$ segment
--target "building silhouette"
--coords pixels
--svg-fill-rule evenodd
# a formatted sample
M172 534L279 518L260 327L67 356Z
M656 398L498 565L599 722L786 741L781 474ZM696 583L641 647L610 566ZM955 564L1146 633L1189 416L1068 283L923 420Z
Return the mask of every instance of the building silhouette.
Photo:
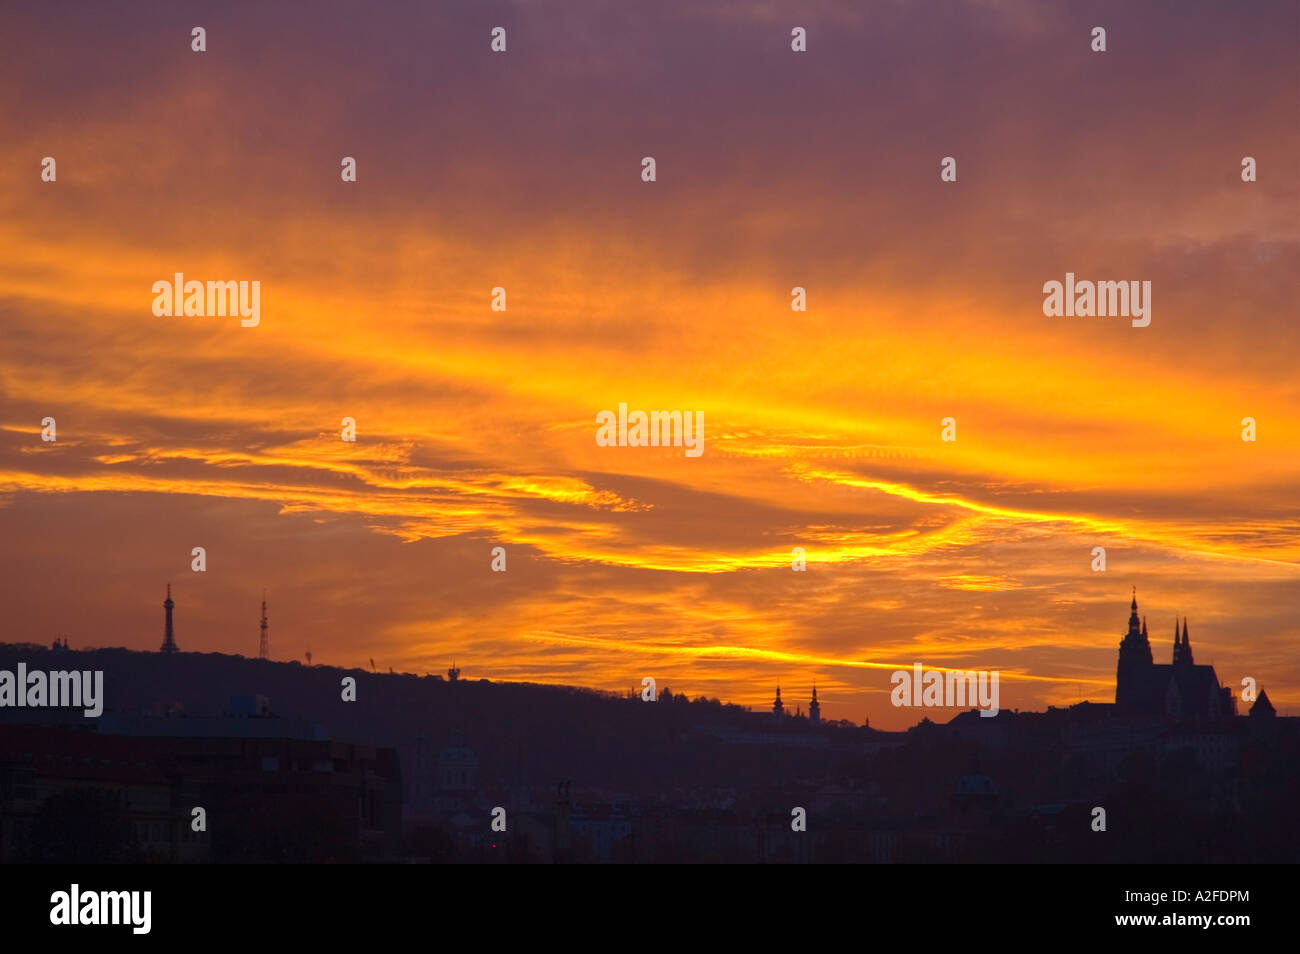
M808 717L811 724L820 724L820 704L817 698L817 692L815 682L814 683L810 704Z
M1270 719L1276 717L1276 711L1268 697L1266 691L1261 689L1259 695L1249 711L1249 716L1253 719Z
M1139 618L1134 590L1128 630L1120 643L1117 668L1115 706L1118 712L1125 715L1166 715L1178 718L1197 718L1213 720L1236 714L1236 704L1231 689L1221 686L1212 665L1195 665L1185 617L1180 634L1176 619L1171 664L1154 664L1145 620Z
M779 720L783 718L785 714L784 707L781 698L779 682L777 688L772 711L775 719Z
M170 592L170 584L167 584L167 595L163 605L165 610L165 635L160 651L164 653L177 653L178 648L174 639L173 620L173 610L174 604Z

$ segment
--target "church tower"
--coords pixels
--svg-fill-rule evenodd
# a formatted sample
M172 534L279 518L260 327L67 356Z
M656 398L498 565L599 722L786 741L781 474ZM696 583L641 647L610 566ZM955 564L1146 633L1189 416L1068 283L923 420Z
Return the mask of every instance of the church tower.
M820 720L820 705L818 701L815 681L814 683L809 710L809 722L812 724L819 724Z
M1142 709L1144 687L1153 662L1148 636L1138 614L1135 589L1134 587L1128 631L1123 637L1119 647L1119 656L1117 668L1115 705L1121 709L1135 711Z
M779 683L778 683L773 709L773 714L776 719L781 719L784 715L784 707L781 698Z
M174 639L173 622L173 610L174 604L170 592L170 584L167 584L167 595L163 605L165 610L165 636L160 651L166 653L173 653L179 651Z

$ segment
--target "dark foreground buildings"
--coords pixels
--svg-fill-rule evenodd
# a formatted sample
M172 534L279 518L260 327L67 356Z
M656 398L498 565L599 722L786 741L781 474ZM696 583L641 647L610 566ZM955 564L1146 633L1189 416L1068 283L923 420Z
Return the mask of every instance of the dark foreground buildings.
M284 737L275 717L251 715L207 720L143 717L106 725L132 734L96 731L85 727L38 725L0 725L0 862L350 862L393 858L398 854L401 822L401 780L395 751L316 738Z
M0 709L0 861L306 862L419 860L437 862L1086 862L1115 863L1300 862L1300 719L1279 716L1262 691L1242 716L1212 667L1195 664L1185 623L1180 626L1171 662L1156 665L1135 600L1120 650L1115 701L982 717L976 709L893 733L813 717L750 710L662 690L657 701L566 687L465 680L454 666L448 676L393 674L189 652L148 653L0 644L0 665L104 670L106 710L99 720L41 709ZM253 686L299 718L276 718L263 696L240 695ZM355 678L361 703L340 701L343 676ZM196 807L204 808L206 831L193 831ZM1097 808L1105 809L1105 830L1095 828Z

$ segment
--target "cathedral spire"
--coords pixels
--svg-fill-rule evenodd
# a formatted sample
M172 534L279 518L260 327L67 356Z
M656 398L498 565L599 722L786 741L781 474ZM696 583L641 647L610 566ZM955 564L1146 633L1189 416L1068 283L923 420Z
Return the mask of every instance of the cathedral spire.
M1186 663L1193 664L1193 657L1188 633L1187 622L1187 618L1184 616L1182 636L1182 641L1183 647L1182 654Z
M1153 660L1145 620L1140 618L1137 612L1136 592L1134 587L1129 626L1120 643L1116 679L1116 704L1121 710L1136 711L1141 703L1140 694Z

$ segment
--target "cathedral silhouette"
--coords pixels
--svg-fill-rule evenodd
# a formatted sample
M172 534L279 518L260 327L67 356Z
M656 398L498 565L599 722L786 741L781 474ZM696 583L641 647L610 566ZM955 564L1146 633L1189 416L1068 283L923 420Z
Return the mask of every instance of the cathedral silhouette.
M1154 664L1145 619L1139 619L1135 589L1128 629L1120 644L1117 671L1115 704L1118 711L1133 715L1158 715L1215 720L1236 714L1236 700L1230 688L1221 686L1213 666L1194 664L1185 617L1180 635L1176 618L1171 664Z

